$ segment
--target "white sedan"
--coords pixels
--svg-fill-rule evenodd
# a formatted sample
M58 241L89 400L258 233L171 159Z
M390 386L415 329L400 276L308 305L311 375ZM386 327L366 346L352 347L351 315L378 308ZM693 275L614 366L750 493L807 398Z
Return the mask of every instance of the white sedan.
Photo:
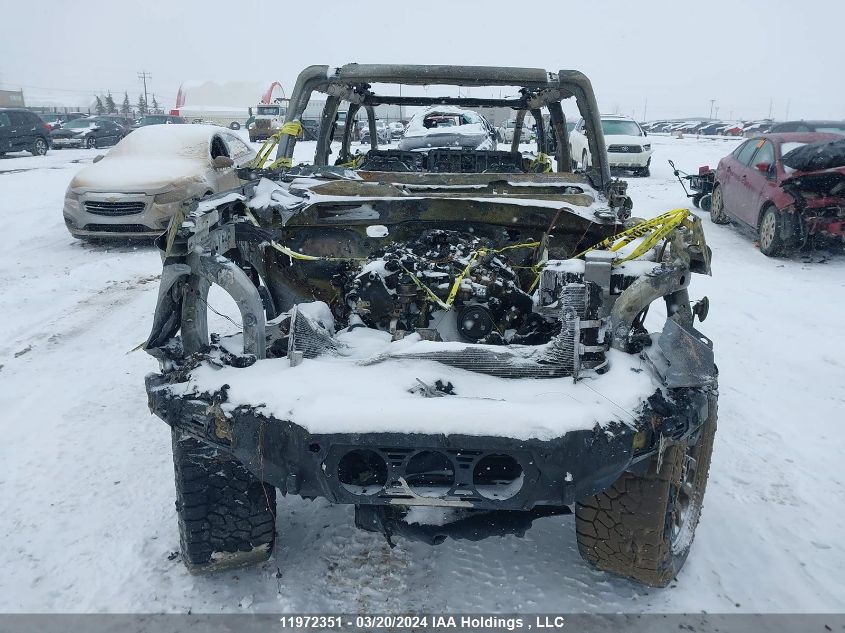
M67 228L74 237L91 239L114 238L146 238L159 236L166 228L170 219L183 203L240 185L236 169L250 163L256 153L236 135L217 126L201 125L152 125L137 129L122 140L104 156L99 156L72 179L66 193L63 212Z
M650 161L653 150L646 133L635 120L628 117L615 115L602 115L601 123L607 150L608 162L611 168L632 170L638 176L650 176ZM585 133L585 121L581 119L570 134L569 138L572 161L578 161L582 168L588 168L592 163L592 158L587 137Z

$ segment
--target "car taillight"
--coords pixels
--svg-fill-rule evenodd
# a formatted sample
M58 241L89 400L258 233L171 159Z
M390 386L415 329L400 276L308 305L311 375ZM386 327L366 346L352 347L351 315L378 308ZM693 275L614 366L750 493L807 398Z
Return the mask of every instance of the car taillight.
M43 128L44 126L45 131L49 132L52 130L51 126L47 123L43 123Z

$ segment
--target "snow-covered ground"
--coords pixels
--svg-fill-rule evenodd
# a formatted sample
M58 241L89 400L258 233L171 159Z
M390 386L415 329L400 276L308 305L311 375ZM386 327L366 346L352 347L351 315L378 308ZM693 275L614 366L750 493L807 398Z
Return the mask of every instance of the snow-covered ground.
M68 236L60 208L70 177L97 154L97 150L63 150L38 158L16 154L0 160L0 216L5 226L0 268L0 432L0 611L121 612L321 611L534 612L596 611L829 612L845 610L845 482L841 464L845 449L845 256L818 262L768 259L736 228L703 222L713 253L713 278L696 277L691 297L710 296L711 313L701 329L715 341L721 388L719 428L703 516L687 566L669 589L654 590L589 569L577 553L572 516L541 519L525 538L505 537L474 543L449 541L437 547L400 540L392 551L380 536L354 529L351 508L291 498L278 501L278 542L272 559L259 567L203 577L189 576L179 559L169 434L165 425L148 413L142 377L157 366L143 351L131 352L148 334L160 269L159 254L150 246L88 246ZM688 203L665 160L691 172L701 164L714 165L738 143L730 140L654 137L653 177L629 180L636 215L647 218ZM298 158L305 158L311 143L299 144Z

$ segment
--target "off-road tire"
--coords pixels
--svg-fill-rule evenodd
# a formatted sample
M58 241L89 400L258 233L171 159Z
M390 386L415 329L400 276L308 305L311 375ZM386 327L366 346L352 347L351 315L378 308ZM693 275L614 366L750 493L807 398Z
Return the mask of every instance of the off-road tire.
M176 503L182 559L192 573L207 572L251 564L266 560L272 552L275 538L275 488L263 484L232 457L175 429L171 431L176 489Z
M710 212L711 221L716 224L726 224L730 221L724 210L724 206L723 193L720 186L716 184L711 195Z
M659 472L657 455L652 459L646 474L642 476L625 473L607 490L595 496L583 499L576 506L576 529L579 552L586 561L598 569L631 578L647 585L661 587L668 585L680 570L688 555L702 508L716 427L715 404L711 417L702 427L694 444L683 442L666 446ZM697 462L692 479L692 500L686 531L673 543L672 532L674 512L678 502L688 446L691 458Z

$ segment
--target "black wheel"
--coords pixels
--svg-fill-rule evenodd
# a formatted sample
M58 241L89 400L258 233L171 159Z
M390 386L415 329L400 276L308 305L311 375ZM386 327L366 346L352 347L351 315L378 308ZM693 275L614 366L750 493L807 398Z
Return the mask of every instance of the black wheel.
M711 195L710 212L711 221L717 224L726 224L730 221L725 212L722 191L720 186L716 185Z
M703 211L708 212L711 210L712 202L712 194L706 194L701 197L699 202L699 206Z
M46 155L48 149L48 145L46 140L39 137L34 142L30 152L34 156L41 156Z
M781 231L783 219L781 213L773 206L768 206L763 213L758 228L758 242L760 250L765 256L774 257L783 254L785 244L781 236Z
M636 170L636 175L640 177L649 177L650 175L650 167L646 166L646 167Z
M209 571L246 565L266 560L272 552L275 538L275 488L265 485L232 457L173 428L172 441L176 488L176 503L182 559L191 572Z
M646 475L640 476L625 472L607 491L576 503L576 528L579 551L586 561L599 569L634 579L650 586L664 587L677 575L688 556L702 509L716 426L716 403L712 400L711 416L699 431L693 441L677 443L666 447L661 460L653 456Z
M229 128L233 130L239 130L241 127L240 123L236 121L229 123Z
M700 202L702 197L702 194L694 194L692 198L693 205L697 208L701 207L700 206Z
M97 143L95 138L92 136L88 136L86 140L85 144L88 149L93 149L97 147Z

